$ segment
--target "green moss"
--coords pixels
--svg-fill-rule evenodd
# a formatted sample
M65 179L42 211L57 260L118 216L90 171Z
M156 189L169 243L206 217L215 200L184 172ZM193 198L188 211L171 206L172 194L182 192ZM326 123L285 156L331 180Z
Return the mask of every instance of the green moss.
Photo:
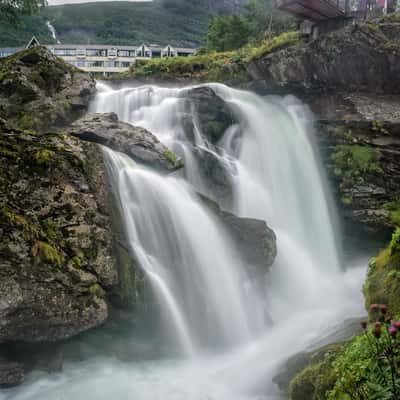
M332 364L337 354L341 351L342 347L341 345L331 345L324 353L322 360L313 362L294 377L289 386L289 396L291 400L326 400L326 393L330 390L332 390L337 380L337 376L332 368Z
M39 237L40 233L40 229L33 224L28 221L25 217L13 212L10 208L3 204L4 205L0 205L0 218L7 223L11 225L15 228L21 230L25 239L29 240L33 240Z
M41 241L37 241L32 248L32 255L37 259L45 263L58 266L59 267L63 264L64 260L63 255L59 251L49 244Z
M76 267L81 268L82 266L82 257L78 256L74 256L72 259L72 261Z
M300 41L301 37L301 33L296 31L294 32L286 32L282 34L264 42L261 46L251 49L249 53L248 59L249 61L261 58L269 54L286 47L296 44Z
M399 228L394 235L391 244L385 249L381 251L377 258L370 261L366 280L363 289L366 307L368 311L371 304L387 304L389 313L392 315L400 314L400 286L398 280L393 278L400 270L400 250L399 245L400 237Z
M365 175L371 174L375 175L384 173L379 163L380 154L378 150L370 146L362 145L337 145L330 159L334 162L334 171L335 175L339 176L349 183L363 184Z
M179 168L183 166L183 161L177 157L175 153L169 150L166 150L163 154L166 159L172 163L175 168Z
M91 285L87 291L95 297L104 298L106 294L104 290L100 285L96 283L96 284Z
M62 235L60 234L58 224L50 218L47 218L44 222L43 220L42 227L44 232L49 240L54 241L60 240L60 239Z
M394 233L393 233L391 242L390 243L390 251L391 255L393 255L400 254L400 228L397 228Z
M347 206L348 206L352 205L353 201L353 199L351 195L346 195L341 198L342 205L343 204Z
M389 217L390 221L393 225L398 226L400 227L400 200L398 199L397 199L393 201L385 204L384 203L384 208L388 210L389 210Z

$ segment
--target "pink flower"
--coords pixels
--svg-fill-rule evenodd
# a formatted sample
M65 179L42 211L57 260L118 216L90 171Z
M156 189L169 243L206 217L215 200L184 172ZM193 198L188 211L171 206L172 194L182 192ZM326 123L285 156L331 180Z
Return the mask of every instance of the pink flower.
M379 308L382 314L386 314L387 310L387 305L383 304L381 304L380 303Z
M371 304L370 306L370 310L373 311L378 311L376 310L380 309L380 305L378 304Z
M389 328L389 332L390 336L395 337L398 331L396 327L392 326Z
M392 321L392 326L396 328L398 330L400 330L400 321L394 321L393 323Z

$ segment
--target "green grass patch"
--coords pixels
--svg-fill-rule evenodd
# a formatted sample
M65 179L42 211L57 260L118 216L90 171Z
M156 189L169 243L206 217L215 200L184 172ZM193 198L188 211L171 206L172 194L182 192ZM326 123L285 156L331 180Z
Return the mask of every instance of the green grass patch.
M283 48L291 46L298 43L301 38L301 33L297 31L291 32L285 32L268 40L264 41L259 47L250 48L248 58L249 61L256 60Z

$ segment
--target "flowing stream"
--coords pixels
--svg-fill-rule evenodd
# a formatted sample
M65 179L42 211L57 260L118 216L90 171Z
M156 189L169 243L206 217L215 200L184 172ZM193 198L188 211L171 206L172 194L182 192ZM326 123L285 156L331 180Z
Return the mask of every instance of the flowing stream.
M98 359L68 364L61 373L46 375L31 374L27 382L17 389L0 392L0 399L81 400L124 399L147 400L231 400L280 399L280 394L273 380L287 358L307 348L328 334L345 319L363 314L359 287L365 269L343 266L335 235L335 208L330 199L318 157L312 142L311 116L306 107L294 98L262 97L216 84L210 85L235 113L237 124L228 129L216 145L211 145L205 138L193 110L190 116L194 123L194 138L188 139L183 120L176 117L188 112L183 105L189 89L170 89L151 86L114 90L100 82L99 92L91 107L94 112L116 112L122 120L148 129L185 159L184 172L164 176L137 164L124 155L103 149L112 186L123 218L127 241L146 275L160 309L165 345L171 352L156 360L123 363L117 360ZM198 149L210 153L218 161L228 177L232 191L229 209L237 215L265 220L277 235L278 255L269 272L254 275L223 224L205 205L197 193L213 198L218 197L202 173L201 161L195 156Z

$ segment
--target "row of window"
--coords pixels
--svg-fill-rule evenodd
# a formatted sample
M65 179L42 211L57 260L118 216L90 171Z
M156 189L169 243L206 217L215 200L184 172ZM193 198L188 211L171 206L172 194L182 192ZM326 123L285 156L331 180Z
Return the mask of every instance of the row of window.
M53 53L58 56L72 56L83 57L87 56L96 57L152 57L152 51L134 50L128 50L106 49L87 49L81 48L73 49L64 48L62 49L52 49Z
M69 63L79 68L90 68L97 67L116 68L129 68L133 63L129 62L113 61L88 61L79 60L75 61L69 61Z

